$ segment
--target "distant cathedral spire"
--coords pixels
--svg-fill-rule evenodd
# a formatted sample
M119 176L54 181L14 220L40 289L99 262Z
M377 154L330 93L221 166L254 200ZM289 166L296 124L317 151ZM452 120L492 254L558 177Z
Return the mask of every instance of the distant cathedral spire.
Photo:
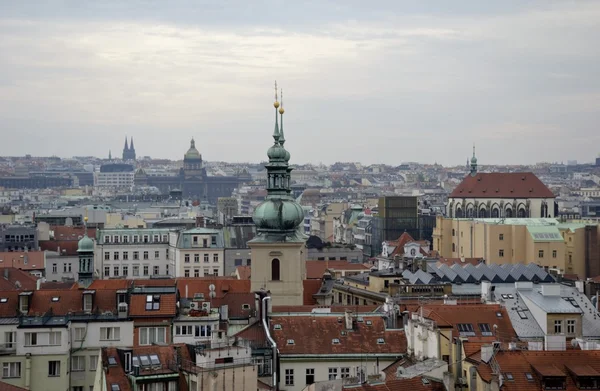
M125 142L123 152L124 150L124 152L129 150L128 141L126 136L125 138Z
M477 159L475 155L475 144L473 144L473 154L471 160L470 174L471 176L475 176L477 173Z
M279 144L280 135L278 121L278 117L277 113L278 113L277 109L279 108L280 104L278 101L277 92L277 83L275 80L275 100L273 105L275 109L275 123L273 136L275 143L275 144Z
M130 145L130 150L135 151L134 145L134 141L132 136L131 138Z
M112 160L112 156L110 148L109 151L108 160Z

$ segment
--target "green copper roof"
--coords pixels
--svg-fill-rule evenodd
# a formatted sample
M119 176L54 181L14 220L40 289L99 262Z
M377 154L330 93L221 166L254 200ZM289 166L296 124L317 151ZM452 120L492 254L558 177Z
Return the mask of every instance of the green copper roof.
M93 252L94 250L94 243L92 239L87 236L87 233L83 238L79 240L78 244L78 248L77 252Z
M532 225L528 225L527 229L532 238L535 242L562 242L565 240L560 233L559 229L555 226L548 226Z
M199 152L196 148L194 139L192 138L190 143L190 147L184 156L185 161L186 160L197 160L201 159L201 156Z

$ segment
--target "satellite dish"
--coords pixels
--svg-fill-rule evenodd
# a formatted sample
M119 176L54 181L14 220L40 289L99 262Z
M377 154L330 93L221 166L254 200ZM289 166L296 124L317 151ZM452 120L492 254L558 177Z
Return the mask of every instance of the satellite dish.
M215 290L215 286L214 284L210 284L209 287L209 291L214 292Z

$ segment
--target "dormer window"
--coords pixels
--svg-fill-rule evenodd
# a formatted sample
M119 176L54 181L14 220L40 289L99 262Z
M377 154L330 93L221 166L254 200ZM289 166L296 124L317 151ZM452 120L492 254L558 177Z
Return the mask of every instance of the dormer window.
M288 345L294 345L295 343L294 339L288 339L287 342Z
M366 323L366 325L370 326L371 324L372 326L372 321L371 320L367 320Z
M0 298L0 303L6 303L8 300L8 298Z
M377 338L377 344L385 344L385 342L384 338Z
M362 317L358 317L357 320L357 322L361 323L365 321L364 320Z
M274 330L282 330L282 328L281 324L275 324L274 326Z
M332 344L340 344L340 339L336 338L333 338L332 340Z
M250 310L250 305L248 304L242 304L242 309L245 310Z
M148 311L155 310L159 310L160 308L160 295L147 295L146 298L146 302L145 309Z
M90 312L92 311L93 301L93 295L91 294L84 294L83 297L83 308L85 312Z
M54 296L56 297L52 297L51 300L53 302L59 302L60 298L59 296Z

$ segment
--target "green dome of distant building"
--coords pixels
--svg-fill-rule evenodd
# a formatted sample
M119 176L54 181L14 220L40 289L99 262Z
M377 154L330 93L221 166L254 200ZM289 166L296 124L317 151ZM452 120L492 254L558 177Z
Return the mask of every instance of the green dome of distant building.
M471 159L471 163L477 163L477 159L474 155Z
M184 156L184 160L202 160L201 155L195 146L195 141L192 137L190 144L190 147Z
M87 236L87 233L84 237L79 240L78 244L78 248L77 252L93 252L94 250L94 243L92 239Z

